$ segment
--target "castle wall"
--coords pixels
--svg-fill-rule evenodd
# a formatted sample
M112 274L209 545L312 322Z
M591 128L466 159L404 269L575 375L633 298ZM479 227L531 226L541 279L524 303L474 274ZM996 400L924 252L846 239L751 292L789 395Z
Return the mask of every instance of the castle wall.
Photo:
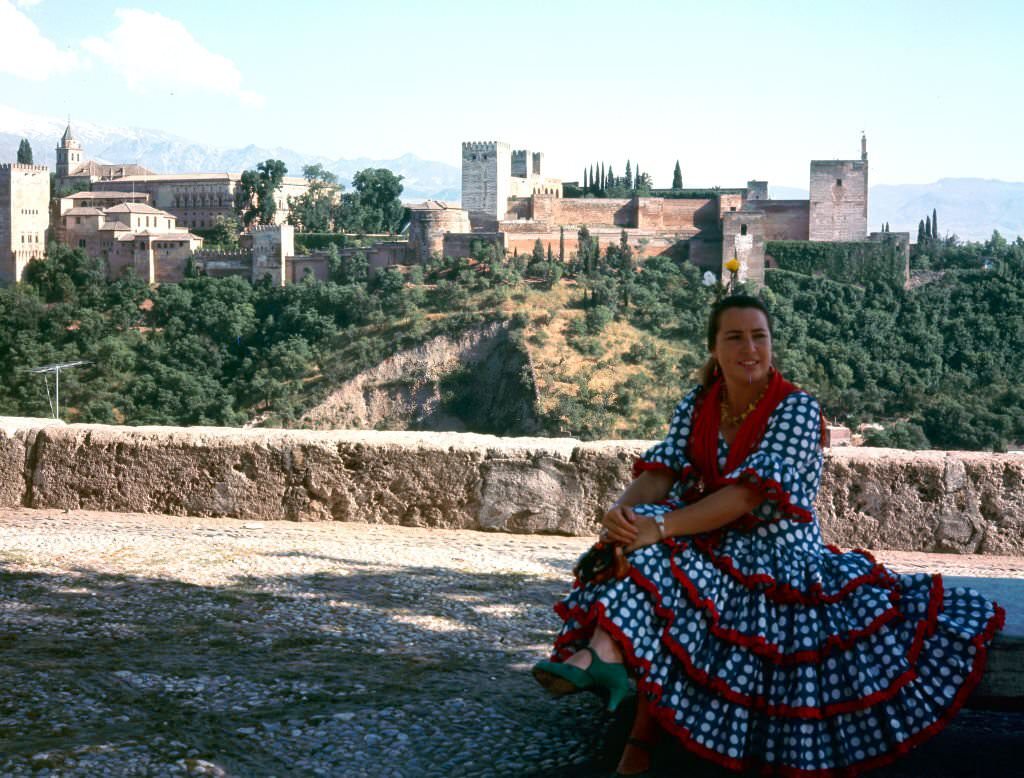
M565 438L504 438L474 434L346 430L326 431L66 425L49 420L0 418L0 506L234 517L252 520L358 520L363 522L534 533L595 534L601 514L629 482L631 461L649 445L638 441L583 442ZM845 447L828 449L817 505L824 539L843 546L930 552L1024 555L1024 525L1018 519L1024 499L1024 456L975 452L914 451Z
M410 219L408 237L410 247L417 262L425 263L434 255L443 255L444 237L447 232L463 233L472 231L468 213L465 209L444 207L437 204L429 204L410 206Z
M469 233L449 233L444 236L443 245L443 253L445 257L457 258L470 257L472 253L472 245L476 241L497 243L500 251L508 250L506 242L506 235L501 232L475 232Z
M810 167L810 195L809 240L814 241L860 241L865 239L867 234L868 166L865 160L835 160L831 161L812 161Z
M50 179L48 167L13 163L0 165L0 283L12 283L21 281L25 268L30 261L45 256L50 216Z
M808 240L809 212L809 201L803 200L764 200L756 202L756 210L764 214L764 230L765 240Z
M574 225L601 226L636 227L636 207L633 199L599 198L562 198L552 203L550 221L557 225Z
M289 283L298 283L303 281L308 275L319 282L327 282L329 275L329 263L327 254L313 254L311 255L298 256L288 262L288 273Z

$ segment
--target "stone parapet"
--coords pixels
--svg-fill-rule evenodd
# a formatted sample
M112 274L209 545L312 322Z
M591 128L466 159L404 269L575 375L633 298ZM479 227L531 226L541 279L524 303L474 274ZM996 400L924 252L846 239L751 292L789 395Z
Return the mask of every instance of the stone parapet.
M632 458L650 444L642 441L583 442L561 438L502 438L473 434L347 430L319 431L63 425L45 420L0 418L0 507L66 508L256 519L343 520L415 526L583 535L594 533L598 516L627 483ZM840 545L927 552L1024 555L1024 455L963 452L910 452L882 449L829 449L818 507L825 539Z

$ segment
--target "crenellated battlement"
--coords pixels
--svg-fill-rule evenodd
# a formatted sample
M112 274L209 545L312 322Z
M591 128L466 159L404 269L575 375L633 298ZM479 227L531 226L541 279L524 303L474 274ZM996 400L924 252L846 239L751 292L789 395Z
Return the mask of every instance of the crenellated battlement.
M508 144L503 142L495 141L472 141L462 143L463 153L470 152L495 152L501 147L508 148Z
M29 172L49 172L48 166L40 165L17 163L0 163L0 170L19 170Z
M204 249L193 253L193 257L197 260L203 261L208 260L224 261L227 260L250 261L253 255L252 250L232 250Z

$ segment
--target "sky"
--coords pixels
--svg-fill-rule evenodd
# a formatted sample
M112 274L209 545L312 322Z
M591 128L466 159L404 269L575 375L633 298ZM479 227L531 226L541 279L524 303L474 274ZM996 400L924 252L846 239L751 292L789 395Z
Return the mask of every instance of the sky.
M738 186L753 178L806 189L810 159L859 158L861 131L867 132L872 184L927 183L950 176L1024 181L1024 103L1019 96L1024 68L1024 2L890 0L801 1L565 0L502 2L447 0L316 1L142 0L0 0L0 103L29 113L76 118L101 125L158 129L217 147L280 146L332 158L394 158L406 153L458 165L463 140L499 140L544 154L547 174L574 181L591 162L603 161L621 175L626 158L653 175L655 186L670 186L673 165L680 160L685 186Z

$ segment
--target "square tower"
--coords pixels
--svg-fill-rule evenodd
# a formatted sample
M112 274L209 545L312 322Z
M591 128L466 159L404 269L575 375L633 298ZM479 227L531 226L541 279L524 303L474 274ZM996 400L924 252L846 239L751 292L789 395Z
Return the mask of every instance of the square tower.
M859 160L811 161L810 166L810 190L809 241L864 241L867 235L868 183L868 163L866 159Z
M47 166L18 164L2 164L0 168L0 283L13 283L21 281L25 267L31 260L44 257L48 238L50 189L50 176Z
M512 155L509 143L492 142L463 142L462 147L462 208L474 215L482 215L497 221L504 218L511 190Z

